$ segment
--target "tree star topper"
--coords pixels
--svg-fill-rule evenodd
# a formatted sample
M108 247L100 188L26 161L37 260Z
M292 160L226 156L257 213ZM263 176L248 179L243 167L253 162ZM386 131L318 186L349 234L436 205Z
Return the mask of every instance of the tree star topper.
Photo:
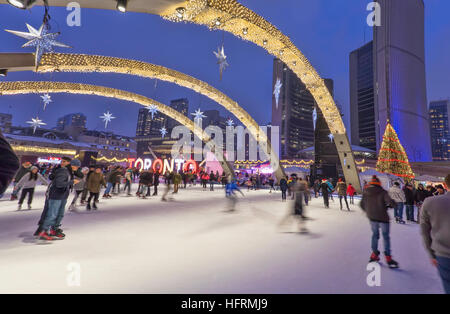
M115 117L108 111L101 116L100 117L105 123L105 129L107 128L108 122L109 124L112 120L113 119L117 118Z
M278 77L275 86L274 84L274 89L273 93L275 97L276 103L276 107L278 110L279 98L281 91L281 87L284 85L281 82L281 81Z
M30 125L33 129L33 134L35 133L36 129L41 127L43 125L47 125L38 117L34 118L32 118L31 121L27 121L26 123L30 124Z
M51 96L49 94L45 94L42 96L41 97L44 104L44 111L46 108L46 106L52 102Z
M224 48L223 44L221 48L220 49L219 47L217 52L213 52L218 60L217 63L218 65L219 63L220 75L220 79L222 80L223 71L225 70L228 65L229 67L229 65L226 60L227 58L227 57L224 52Z
M8 30L4 30L6 31L20 37L24 38L28 40L22 47L36 47L35 58L35 63L36 69L39 65L41 60L42 55L46 52L53 52L53 46L67 48L71 48L71 47L55 40L60 34L59 32L55 33L48 33L48 27L44 22L38 30L27 24L28 32L24 32Z

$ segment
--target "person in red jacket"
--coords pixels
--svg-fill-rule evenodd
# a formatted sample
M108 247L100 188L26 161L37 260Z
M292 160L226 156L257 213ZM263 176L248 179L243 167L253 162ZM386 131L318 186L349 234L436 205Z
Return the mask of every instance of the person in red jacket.
M347 188L347 195L348 195L350 200L350 204L354 204L354 195L356 194L356 190L352 185L350 182Z

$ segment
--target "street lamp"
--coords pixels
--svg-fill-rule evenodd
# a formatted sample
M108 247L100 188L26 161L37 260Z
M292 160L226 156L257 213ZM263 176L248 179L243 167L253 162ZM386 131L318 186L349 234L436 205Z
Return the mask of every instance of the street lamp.
M125 13L127 10L127 4L128 0L117 0L117 10L121 11L119 12Z
M8 3L17 8L24 9L26 9L33 5L36 0L7 0Z

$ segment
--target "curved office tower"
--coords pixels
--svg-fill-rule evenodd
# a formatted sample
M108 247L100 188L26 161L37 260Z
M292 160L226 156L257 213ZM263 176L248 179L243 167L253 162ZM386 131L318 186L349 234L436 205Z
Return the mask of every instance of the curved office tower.
M377 130L377 149L380 147L388 118L397 132L410 160L414 162L432 160L426 90L424 35L424 0L376 0L381 6L381 26L374 27L374 59L375 95Z

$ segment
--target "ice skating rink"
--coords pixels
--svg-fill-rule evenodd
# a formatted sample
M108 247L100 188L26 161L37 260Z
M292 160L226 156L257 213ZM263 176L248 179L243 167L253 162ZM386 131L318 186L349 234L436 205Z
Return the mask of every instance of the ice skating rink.
M329 210L323 208L321 199L314 199L306 212L311 219L307 224L308 234L298 234L294 224L281 229L276 226L288 210L289 203L282 203L280 192L269 194L267 190L245 192L246 198L239 201L236 213L223 213L227 205L222 188L213 192L203 191L198 187L180 191L172 202L161 202L160 196L141 201L135 197L117 196L112 199L100 201L98 212L86 212L81 206L79 213L66 213L63 227L67 236L65 240L48 243L36 242L32 236L44 202L44 188L38 187L32 211L17 212L17 202L6 200L10 193L0 200L0 293L396 293L444 293L437 272L431 265L423 247L418 225L393 225L391 233L393 256L400 264L401 270L389 270L384 262L381 268L381 286L369 287L366 280L369 273L366 269L370 251L370 230L368 221L357 205L351 206L352 212L340 212L337 198Z

